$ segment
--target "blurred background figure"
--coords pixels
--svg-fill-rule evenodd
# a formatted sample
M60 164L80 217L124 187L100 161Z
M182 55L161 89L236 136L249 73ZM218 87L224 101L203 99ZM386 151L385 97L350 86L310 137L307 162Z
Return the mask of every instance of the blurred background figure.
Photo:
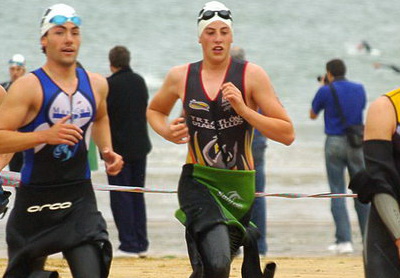
M14 82L19 78L23 76L26 72L26 62L24 56L20 54L16 54L12 56L8 63L9 65L9 70L10 80L1 84L6 91L8 91L8 90L12 84ZM9 164L9 167L10 171L19 172L20 172L23 164L23 157L22 152L19 152L15 153Z
M392 70L397 73L400 73L400 67L396 65L392 64L386 64L377 62L373 64L373 65L375 69L379 69L384 68Z
M371 47L370 43L365 40L363 40L358 44L357 45L357 49L360 54L366 54L374 56L379 56L381 55L381 51L378 49Z
M254 137L252 145L252 150L256 174L256 192L264 192L266 180L265 175L265 152L267 145L267 140L256 128L254 131ZM259 198L256 198L253 206L252 215L251 221L258 227L260 233L260 237L257 242L258 246L259 254L265 256L268 250L266 238L266 220L267 216L266 207L266 200L263 196ZM245 52L243 48L236 46L231 48L231 56L236 59L245 60Z
M346 168L351 178L365 168L364 163L363 151L361 147L354 147L349 144L346 135L346 128L351 125L362 125L363 121L363 111L366 105L366 93L362 84L357 83L347 80L345 76L346 72L346 67L343 61L339 59L334 59L326 62L326 71L325 78L321 81L322 85L316 93L313 100L309 115L311 119L315 120L320 112L324 110L324 119L326 139L325 142L325 159L328 181L331 193L347 193L347 187L345 181L345 172ZM352 238L351 227L345 198L333 198L331 201L331 210L335 225L335 243L329 246L328 250L341 254L350 253L354 252ZM356 198L354 203L358 218L361 233L364 235L365 226L369 209L369 205L363 204Z
M25 63L25 59L23 55L19 54L15 54L9 61L9 70L10 80L1 84L1 85L7 92L9 88L13 82L26 73Z
M144 187L145 183L147 156L151 149L151 145L147 128L146 112L148 101L148 90L144 79L130 68L130 52L125 46L116 46L109 51L110 68L112 75L108 77L109 93L107 101L113 147L116 152L123 156L124 164L122 171L117 176L108 176L109 185ZM144 194L138 193L110 191L110 200L112 213L118 230L120 245L114 256L119 257L127 256L134 257L146 257L149 244L147 234L147 220Z

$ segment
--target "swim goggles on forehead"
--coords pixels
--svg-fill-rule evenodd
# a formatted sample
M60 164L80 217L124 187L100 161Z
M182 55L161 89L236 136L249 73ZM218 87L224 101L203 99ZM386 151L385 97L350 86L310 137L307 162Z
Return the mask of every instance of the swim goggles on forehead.
M202 10L199 14L198 21L199 22L202 20L208 20L212 18L213 18L217 13L219 17L224 19L228 19L232 20L231 13L229 10L223 10L217 11L205 10L207 11Z
M49 22L56 25L62 25L69 21L70 22L71 22L77 26L80 26L82 22L80 17L76 16L68 17L61 15L57 15L53 17L52 17Z

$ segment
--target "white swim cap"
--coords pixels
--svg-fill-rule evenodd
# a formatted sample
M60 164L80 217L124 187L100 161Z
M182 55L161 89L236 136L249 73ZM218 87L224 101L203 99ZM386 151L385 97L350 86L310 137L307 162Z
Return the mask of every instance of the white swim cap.
M9 67L16 66L25 66L25 59L23 55L19 54L14 54L16 55L13 55L11 59L9 61Z
M81 19L77 14L74 8L65 4L56 4L48 8L47 8L42 18L40 27L41 31L41 36L44 36L48 30L57 25L62 25L68 21L72 22L77 26L81 26Z
M232 18L230 10L223 4L220 2L216 1L212 1L206 3L203 8L200 12L198 18L198 36L200 37L204 29L211 23L218 20L223 22L227 24L233 32L232 25Z

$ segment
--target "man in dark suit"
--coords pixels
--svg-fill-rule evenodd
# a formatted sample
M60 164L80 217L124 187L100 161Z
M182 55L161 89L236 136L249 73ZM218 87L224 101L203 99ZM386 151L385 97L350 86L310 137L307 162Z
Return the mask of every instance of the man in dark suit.
M147 156L151 149L151 143L149 139L147 128L146 113L148 98L148 92L147 87L143 78L132 70L130 66L130 52L125 46L116 46L110 50L109 54L110 68L113 74L108 78L109 90L109 94L107 99L113 147L116 152L122 155L125 162L123 169L117 176L108 176L109 183L113 185L139 186L143 187L145 183L146 164ZM149 243L147 237L145 200L143 194L139 193L121 192L111 191L110 196L111 208L119 234L120 246L113 256L122 256L145 257Z

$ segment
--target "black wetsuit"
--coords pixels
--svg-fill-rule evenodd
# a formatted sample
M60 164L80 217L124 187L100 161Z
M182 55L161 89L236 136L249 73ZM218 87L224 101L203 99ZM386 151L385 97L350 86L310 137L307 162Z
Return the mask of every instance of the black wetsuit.
M28 132L48 128L65 116L71 114L71 122L78 126L84 131L82 140L74 146L60 145L40 145L25 151L25 165L21 174L21 186L17 188L15 204L8 221L6 233L9 259L8 266L4 277L10 278L43 277L58 277L53 273L43 271L43 265L47 256L61 251L67 259L74 277L85 277L102 278L108 276L112 255L112 249L109 241L105 222L97 207L96 200L91 182L87 155L91 124L95 117L96 109L94 96L87 73L82 69L77 69L78 87L75 93L70 97L59 88L41 68L33 72L41 82L43 94L43 104L36 118L19 131Z
M183 103L187 125L189 129L190 141L187 162L183 169L179 183L178 194L180 209L176 215L186 227L186 239L193 272L190 278L229 278L231 260L240 246L244 246L244 262L242 266L242 276L248 278L272 277L273 273L269 270L262 273L257 248L257 240L258 232L249 222L255 187L253 158L251 151L253 132L253 127L233 110L229 102L222 98L220 91L214 99L210 99L201 81L202 61L189 65L185 95ZM242 93L245 100L245 92L244 79L247 62L238 60L232 59L223 82L232 82Z
M364 241L364 256L365 278L400 278L400 259L398 249L395 244L395 240L394 236L382 219L383 219L379 212L379 208L374 201L374 196L381 194L388 194L400 203L400 89L385 94L391 101L395 109L397 116L397 127L391 141L383 140L369 140L365 141L363 146L367 172L365 173L360 172L350 183L350 188L357 192L359 200L365 203L372 202L370 213L367 221L366 230Z

